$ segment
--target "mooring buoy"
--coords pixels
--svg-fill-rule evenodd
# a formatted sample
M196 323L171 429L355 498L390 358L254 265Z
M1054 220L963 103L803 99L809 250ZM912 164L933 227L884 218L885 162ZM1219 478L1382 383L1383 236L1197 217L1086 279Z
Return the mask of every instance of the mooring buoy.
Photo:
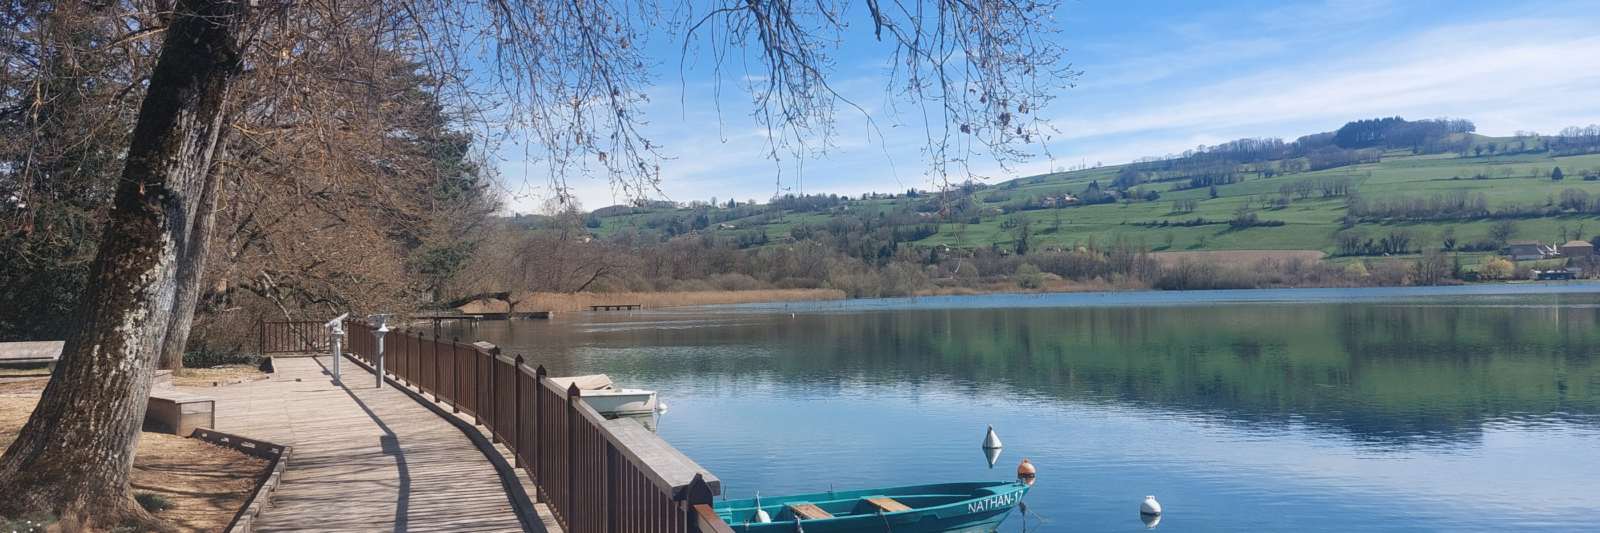
M1140 513L1143 515L1150 515L1157 516L1161 514L1161 507L1153 495L1147 495L1147 496L1140 506Z
M997 449L1002 447L1002 443L996 434L992 425L989 425L987 433L983 443L983 448L988 449L992 448Z

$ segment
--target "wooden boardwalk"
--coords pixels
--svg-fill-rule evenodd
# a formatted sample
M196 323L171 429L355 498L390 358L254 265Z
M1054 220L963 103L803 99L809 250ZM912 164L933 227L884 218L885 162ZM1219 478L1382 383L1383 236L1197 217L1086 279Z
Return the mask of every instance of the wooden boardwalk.
M341 364L347 387L334 383L329 373L330 355L317 357L275 359L276 375L271 379L230 386L185 389L216 398L216 430L294 447L293 454L273 503L255 522L255 531L401 532L406 531L536 532L557 531L542 504L536 516L526 498L517 506L495 464L460 428L391 385L376 390L372 374L347 360ZM511 478L518 488L530 486L524 475Z

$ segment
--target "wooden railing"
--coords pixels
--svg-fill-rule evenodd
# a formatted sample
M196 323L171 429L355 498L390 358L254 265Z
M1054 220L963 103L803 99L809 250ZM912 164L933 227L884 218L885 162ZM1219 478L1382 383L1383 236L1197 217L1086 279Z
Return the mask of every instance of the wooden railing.
M328 331L324 322L293 321L287 322L268 322L263 320L259 322L258 330L260 355L268 355L278 353L311 353L329 350L328 339Z
M436 402L449 404L455 412L468 414L487 429L494 441L504 443L513 453L515 466L524 470L537 487L537 500L547 503L566 533L628 532L651 533L725 533L731 530L710 509L713 497L721 492L720 481L637 422L630 420L607 420L585 402L576 386L564 389L548 378L543 367L530 368L521 357L506 357L490 343L465 344L404 330L391 330L385 337L385 370L395 378L434 396ZM347 354L375 364L376 341L366 324L354 320L347 323Z

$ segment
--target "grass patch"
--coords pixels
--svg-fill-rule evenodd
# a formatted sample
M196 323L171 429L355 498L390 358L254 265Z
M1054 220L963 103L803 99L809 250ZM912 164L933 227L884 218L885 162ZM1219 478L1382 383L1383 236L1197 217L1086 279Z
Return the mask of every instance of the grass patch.
M244 351L238 347L228 350L215 350L203 345L200 350L185 353L183 365L187 368L209 368L227 365L257 365L260 360L259 354Z
M47 530L48 526L56 521L55 517L49 516L26 516L21 518L13 519L0 518L0 532L23 533L41 533Z
M174 508L176 506L163 496L156 494L144 492L136 492L133 497L145 511L154 514Z
M9 364L5 367L0 367L0 377L27 376L46 376L50 374L47 362L36 364Z

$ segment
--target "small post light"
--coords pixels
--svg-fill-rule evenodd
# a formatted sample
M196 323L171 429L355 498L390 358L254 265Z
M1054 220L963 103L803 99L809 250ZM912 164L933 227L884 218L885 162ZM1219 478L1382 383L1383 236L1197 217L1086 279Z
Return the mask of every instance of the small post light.
M376 366L377 370L376 375L376 388L382 388L385 374L384 367L384 336L389 330L384 322L393 315L389 314L373 314L368 316L373 322L373 333L377 340Z
M332 347L333 358L332 367L332 372L333 378L336 383L341 383L340 370L340 361L342 358L342 340L345 336L345 332L342 328L342 321L348 317L348 313L344 313L327 323L326 327L330 328L329 336Z

